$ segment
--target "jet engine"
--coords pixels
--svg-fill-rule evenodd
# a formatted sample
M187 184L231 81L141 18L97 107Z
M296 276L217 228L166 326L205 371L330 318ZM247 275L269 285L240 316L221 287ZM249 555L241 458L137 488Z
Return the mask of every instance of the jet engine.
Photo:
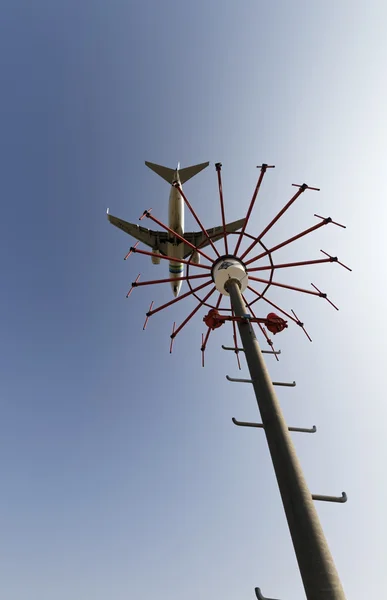
M159 256L153 256L151 257L153 265L159 265L161 260ZM157 249L152 249L152 252L155 254L160 255L160 251L156 248Z
M191 263L192 262L194 264L200 264L200 256L198 252L196 251L194 251L192 255Z

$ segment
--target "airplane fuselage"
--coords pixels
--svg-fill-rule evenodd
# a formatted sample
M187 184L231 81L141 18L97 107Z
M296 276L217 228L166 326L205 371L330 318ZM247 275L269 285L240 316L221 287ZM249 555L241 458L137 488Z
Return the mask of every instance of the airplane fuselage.
M182 236L184 235L184 202L183 198L176 187L172 185L169 198L169 228ZM173 241L168 243L168 254L169 256L177 259L176 261L169 261L169 271L170 279L176 280L184 275L184 265L178 259L183 259L184 245L179 239L175 238ZM179 292L183 281L171 281L172 290L175 297L179 294ZM178 170L175 173L175 180L179 183L179 187L181 187Z

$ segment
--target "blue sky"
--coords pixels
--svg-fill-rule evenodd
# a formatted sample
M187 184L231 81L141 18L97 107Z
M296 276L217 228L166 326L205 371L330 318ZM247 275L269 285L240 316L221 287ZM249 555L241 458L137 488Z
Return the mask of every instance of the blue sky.
M354 268L352 275L332 264L285 274L277 279L308 287L312 280L340 306L338 314L322 300L284 290L270 295L288 309L294 308L308 326L313 345L293 326L275 340L282 351L281 363L268 362L273 379L297 380L297 388L278 392L289 425L319 427L316 436L293 436L312 493L349 494L347 505L318 504L318 511L348 598L378 597L385 586L386 527L385 360L385 169L387 122L385 8L382 2L219 3L91 1L76 2L3 0L0 20L2 213L1 225L0 464L3 485L0 497L0 573L2 597L11 600L151 599L252 598L255 585L270 597L293 600L304 596L263 432L235 428L230 418L258 419L252 390L226 382L225 374L237 375L235 358L219 348L232 339L229 327L212 335L205 370L200 363L201 311L176 340L173 356L168 353L172 321L182 322L191 304L183 302L152 318L145 333L141 325L151 300L159 304L171 298L170 285L139 289L126 301L125 294L139 271L143 280L166 276L166 268L138 255L122 261L132 241L107 223L105 209L134 223L146 207L165 220L169 186L144 167L144 159L171 166L211 160L211 167L186 185L186 193L208 228L220 223L214 162L222 161L227 218L240 218L246 212L261 161L276 164L276 169L268 174L248 231L260 230L292 194L291 182L321 186L321 192L304 194L267 238L275 243L314 223L314 211L347 224L347 231L328 226L281 254L281 259L319 258L321 247ZM195 227L187 215L187 228Z

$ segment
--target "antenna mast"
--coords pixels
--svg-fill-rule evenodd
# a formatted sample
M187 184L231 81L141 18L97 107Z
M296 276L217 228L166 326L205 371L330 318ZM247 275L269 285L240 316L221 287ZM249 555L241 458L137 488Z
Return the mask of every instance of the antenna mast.
M321 250L325 258L285 263L274 263L273 255L276 251L328 224L345 227L329 218L314 215L320 220L314 225L269 249L262 240L281 217L306 190L320 191L306 184L292 185L298 189L287 203L257 237L245 232L266 171L274 167L262 163L259 176L241 232L234 234L238 236L234 250L230 250L230 241L226 226L220 163L216 163L222 224L221 233L205 230L183 191L179 189L181 196L205 235L205 240L198 246L193 245L146 211L141 215L152 220L192 248L192 253L188 261L179 260L187 265L186 275L180 278L188 284L189 292L154 309L152 301L143 329L152 315L188 297L196 297L198 304L180 325L173 324L170 352L175 338L203 305L210 309L203 320L207 327L207 333L202 335L202 366L210 333L230 320L233 333L233 345L222 349L235 352L240 367L239 353L244 354L251 379L228 379L235 382L252 384L263 423L247 423L232 418L234 425L264 429L307 599L312 600L345 600L344 592L313 501L346 502L347 498L344 492L338 497L310 493L290 435L290 431L315 433L317 428L288 427L274 389L275 385L292 386L296 383L272 382L263 357L263 353L272 355L278 360L279 351L275 350L267 330L275 335L288 327L288 322L297 324L311 342L312 340L294 311L287 312L267 298L267 292L273 286L324 298L337 310L329 298L312 283L312 289L300 288L274 280L275 276L284 269L334 262L351 271L335 257ZM283 316L270 312L266 317L257 317L252 307L260 299ZM253 325L257 324L271 350L261 350ZM170 279L140 282L138 275L127 295L129 296L134 287L170 282ZM136 243L130 250L126 257L133 253L156 256L153 252L139 250ZM217 256L213 258L203 252L201 247L210 246ZM200 254L209 264L193 263L193 256ZM258 587L254 589L258 600L267 600ZM215 304L208 303L215 292L219 294ZM224 254L214 244L219 241L224 244ZM191 268L200 268L201 274L191 275ZM229 306L221 307L223 300L229 298ZM247 241L248 247L241 252L241 245ZM237 329L242 345L237 344ZM174 259L158 254L157 258ZM254 256L248 257L254 249Z

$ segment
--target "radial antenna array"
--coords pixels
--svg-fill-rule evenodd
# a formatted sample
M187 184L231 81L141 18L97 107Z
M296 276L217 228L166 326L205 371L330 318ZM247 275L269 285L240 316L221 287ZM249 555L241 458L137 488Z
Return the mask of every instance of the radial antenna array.
M309 491L289 432L315 433L317 428L289 427L285 421L275 390L275 386L295 386L295 382L271 382L262 354L272 354L277 361L281 350L275 350L270 334L276 335L291 325L297 325L311 342L312 340L303 323L293 309L289 312L269 299L269 291L276 287L322 298L338 311L337 306L313 282L309 289L283 283L277 278L283 270L327 263L336 263L347 270L352 271L334 256L321 249L322 258L292 262L276 262L276 252L327 225L346 227L330 218L315 214L317 222L301 232L272 246L265 242L265 236L304 192L320 190L305 184L292 184L297 190L285 205L257 236L249 234L247 230L251 215L266 172L275 166L264 164L259 166L260 171L241 232L227 233L221 172L222 164L217 162L216 167L223 235L211 235L211 230L205 229L178 182L174 184L201 230L213 256L204 252L200 245L195 246L155 217L149 208L139 219L149 219L192 248L192 253L188 259L175 261L186 264L186 274L178 279L164 279L140 282L140 274L132 284L127 296L137 287L162 284L173 281L186 281L190 290L175 299L156 307L151 302L144 325L145 330L150 317L188 298L195 298L197 304L181 323L173 323L170 345L170 353L175 339L203 305L208 311L203 320L207 330L202 336L201 351L203 367L205 353L211 333L229 321L232 328L232 345L221 348L235 353L240 368L240 354L244 355L250 374L249 379L227 377L229 381L253 385L262 423L253 423L231 419L236 426L263 429L265 433L306 595L309 600L344 600L345 596L313 501L346 502L347 498L344 492L339 496L313 494ZM137 253L173 262L171 257L139 249L137 242L124 258ZM261 351L254 329L255 323L270 349ZM256 311L258 300L270 313L259 317ZM255 587L257 600L266 600L259 587ZM204 259L204 264L199 264L198 255ZM238 343L237 330L241 339Z

